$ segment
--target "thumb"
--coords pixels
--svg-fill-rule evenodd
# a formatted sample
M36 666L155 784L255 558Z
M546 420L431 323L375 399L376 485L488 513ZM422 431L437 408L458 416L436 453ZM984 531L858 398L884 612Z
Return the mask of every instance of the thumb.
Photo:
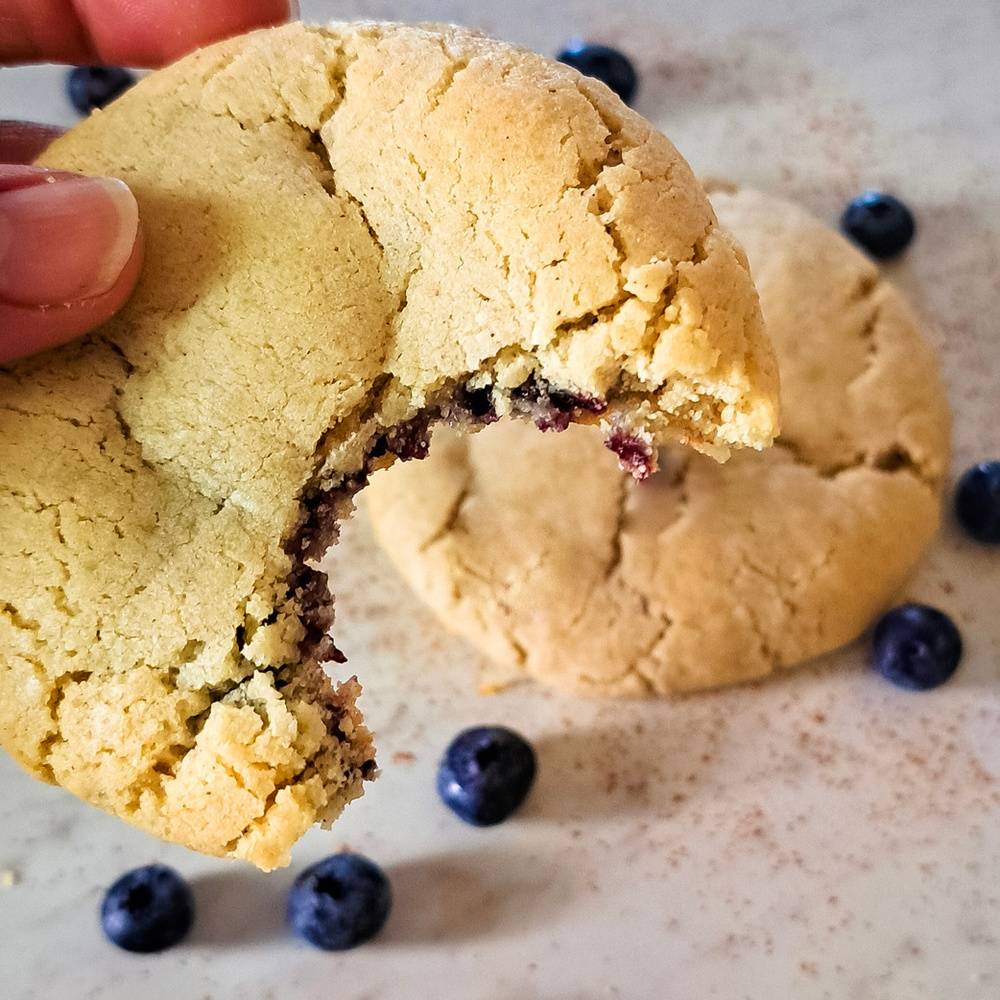
M126 301L138 277L141 261L141 238L136 200L122 180L97 178L24 166L0 166L0 364L45 349L85 333L109 319Z

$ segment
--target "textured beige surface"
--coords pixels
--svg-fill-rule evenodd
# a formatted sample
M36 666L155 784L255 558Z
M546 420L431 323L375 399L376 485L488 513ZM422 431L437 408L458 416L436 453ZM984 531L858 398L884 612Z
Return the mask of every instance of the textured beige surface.
M751 191L718 191L711 194L721 220L746 246L782 372L784 431L775 448L763 455L742 453L723 466L674 448L654 479L635 485L619 471L591 429L575 426L562 435L536 436L521 425L502 425L469 439L441 430L427 462L378 474L366 496L380 541L404 575L449 626L482 646L511 677L528 676L593 691L619 693L688 691L758 678L835 648L858 635L901 585L938 525L938 490L948 458L949 417L935 361L904 301L862 256L805 212L783 201Z
M0 742L33 772L163 838L270 867L287 862L290 845L316 820L332 820L374 769L370 739L354 706L356 683L334 689L303 649L310 597L296 571L305 498L345 485L385 430L445 401L468 382L495 386L497 407L532 372L558 389L607 398L604 424L651 438L680 437L708 450L767 445L775 429L775 376L743 255L718 228L703 193L672 146L602 88L536 56L467 33L380 26L295 27L225 43L145 80L110 109L81 124L45 154L46 165L122 176L139 198L148 248L143 281L123 314L87 341L0 373Z

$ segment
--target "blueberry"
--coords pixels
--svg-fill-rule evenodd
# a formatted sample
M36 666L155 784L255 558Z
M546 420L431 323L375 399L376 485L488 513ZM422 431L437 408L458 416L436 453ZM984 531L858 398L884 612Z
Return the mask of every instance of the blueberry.
M584 75L596 78L605 84L612 90L626 103L631 103L637 90L638 80L636 71L628 57L616 49L607 46L575 40L558 54L558 60L576 69Z
M363 856L346 852L330 856L303 871L295 881L289 893L287 910L288 922L298 935L318 948L331 951L352 949L374 937L384 925L392 905L391 887L385 875L379 867Z
M478 826L494 825L508 818L525 799L533 783L536 772L535 754L530 745L518 734L506 728L485 726L466 729L451 742L439 766L436 788L444 803L463 820Z
M194 917L194 901L189 887L177 872L164 865L154 864L132 870L121 877L108 889L101 906L101 923L106 936L115 944L128 951L142 953L157 952L175 945L186 936L192 925Z
M967 470L960 479L955 494L955 508L958 519L969 534L980 542L1000 545L1000 461L979 463Z
M840 218L842 231L874 257L881 259L892 258L902 253L909 245L915 235L915 222L912 214L906 205L891 195L876 191L868 191L851 201Z
M104 107L119 96L136 82L134 74L123 68L115 66L78 66L69 71L67 82L67 90L69 98L75 109L81 114L86 115L95 109Z
M953 621L943 612L925 605L911 603L902 605L888 612L875 627L873 642L875 668L888 680L900 687L918 691L928 690L940 686L954 674L962 657L963 647L961 636Z

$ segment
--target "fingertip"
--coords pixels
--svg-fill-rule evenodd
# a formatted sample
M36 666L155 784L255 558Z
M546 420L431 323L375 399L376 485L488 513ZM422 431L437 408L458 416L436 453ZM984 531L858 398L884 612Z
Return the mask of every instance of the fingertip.
M140 229L136 237L131 255L114 283L102 294L86 299L57 306L24 306L0 301L0 365L58 346L92 331L110 319L126 304L140 277L144 254L144 240Z
M107 62L154 67L168 63L199 47L255 29L284 23L297 13L297 4L292 0L75 0L77 11L101 59Z
M35 182L0 192L0 301L28 307L54 307L100 297L113 287L131 257L139 229L138 208L134 195L121 180L105 177L91 177L35 169L29 176Z

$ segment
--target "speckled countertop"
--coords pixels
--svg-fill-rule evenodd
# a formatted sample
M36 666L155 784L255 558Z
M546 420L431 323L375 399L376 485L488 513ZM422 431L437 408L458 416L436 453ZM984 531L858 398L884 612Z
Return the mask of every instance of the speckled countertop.
M442 632L399 582L358 518L333 558L341 644L366 686L365 709L379 736L384 776L330 833L310 833L290 870L267 876L161 845L0 763L0 997L41 998L441 1000L710 1000L996 1000L1000 982L1000 555L973 547L949 522L906 594L938 604L956 616L967 640L967 660L953 684L925 696L899 693L866 672L860 646L771 684L669 703L585 702L525 687L490 699L475 695L470 649ZM994 0L718 2L422 2L306 3L306 19L355 16L462 21L549 53L574 32L618 44L636 57L644 81L637 107L666 130L698 170L793 196L831 220L847 197L866 185L887 185L915 206L921 230L912 254L889 273L927 314L955 407L955 467L1000 454L1000 11ZM397 905L380 940L355 952L331 957L293 942L282 929L284 891L303 864L347 844L387 866ZM435 801L432 777L441 748L459 727L484 720L511 723L537 741L540 781L520 819L489 832L463 827ZM161 957L141 958L118 953L102 940L95 915L102 888L125 868L156 859L171 862L194 881L200 912L191 942ZM71 122L58 70L0 71L0 114Z

